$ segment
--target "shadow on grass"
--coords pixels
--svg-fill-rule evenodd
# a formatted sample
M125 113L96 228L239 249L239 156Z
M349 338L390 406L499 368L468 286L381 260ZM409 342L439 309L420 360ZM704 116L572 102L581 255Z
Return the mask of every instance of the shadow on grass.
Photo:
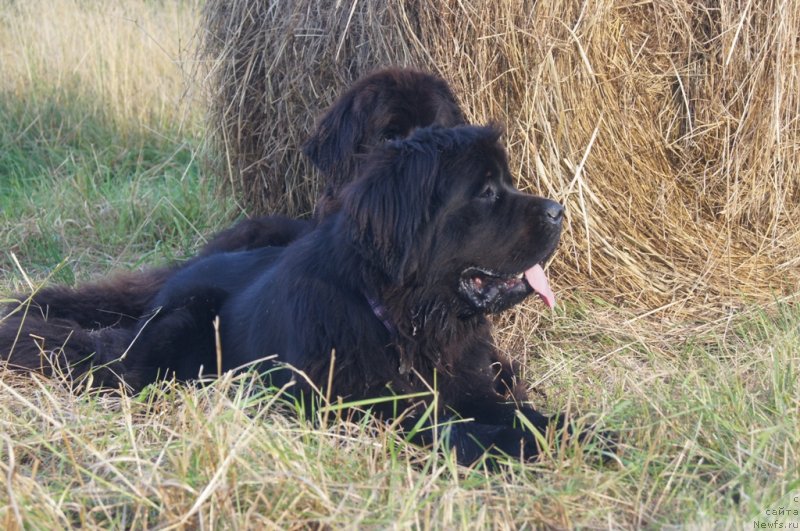
M204 236L228 221L233 211L232 202L218 195L216 183L203 175L200 135L177 130L154 131L137 124L122 124L110 111L87 99L70 93L52 92L41 94L16 95L0 92L0 245L5 251L0 258L0 269L6 275L19 275L8 253L13 252L30 275L41 276L66 259L81 261L81 267L63 267L53 280L70 283L87 275L77 270L92 274L120 266L133 267L143 264L178 259L192 253Z

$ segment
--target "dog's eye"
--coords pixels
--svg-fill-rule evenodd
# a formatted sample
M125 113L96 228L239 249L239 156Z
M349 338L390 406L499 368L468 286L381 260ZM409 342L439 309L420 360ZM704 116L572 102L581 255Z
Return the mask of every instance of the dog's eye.
M497 194L496 190L494 186L488 183L482 190L478 196L479 198L484 200L493 201L497 198Z

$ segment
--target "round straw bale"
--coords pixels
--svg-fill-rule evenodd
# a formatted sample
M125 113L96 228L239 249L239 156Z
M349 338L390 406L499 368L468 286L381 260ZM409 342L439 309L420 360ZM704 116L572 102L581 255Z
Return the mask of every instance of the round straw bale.
M610 300L643 308L692 309L704 301L766 299L798 291L800 272L800 3L775 0L740 3L680 0L662 2L477 0L441 1L299 0L288 2L253 0L208 0L205 9L205 51L211 59L211 122L230 184L253 212L311 213L320 183L298 149L322 110L355 79L378 67L408 65L436 72L451 83L470 121L481 123L495 118L506 124L510 162L522 189L556 198L567 206L568 218L562 248L554 264L557 287L590 290Z

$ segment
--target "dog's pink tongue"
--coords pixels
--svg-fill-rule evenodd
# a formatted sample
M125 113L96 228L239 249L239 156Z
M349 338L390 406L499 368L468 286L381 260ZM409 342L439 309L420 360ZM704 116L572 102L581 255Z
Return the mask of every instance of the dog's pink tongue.
M541 265L538 264L524 272L525 277L528 283L550 309L554 308L555 304L555 296L549 285L547 278Z

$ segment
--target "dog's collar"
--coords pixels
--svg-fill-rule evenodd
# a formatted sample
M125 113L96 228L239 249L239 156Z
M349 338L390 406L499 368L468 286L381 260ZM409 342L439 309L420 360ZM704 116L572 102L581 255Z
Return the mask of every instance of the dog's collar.
M392 341L396 342L398 338L398 330L391 318L387 307L381 303L378 299L367 295L366 298L374 314L383 324L386 329L389 333ZM398 347L400 361L398 369L400 375L406 376L410 374L412 367L409 351Z
M397 329L390 317L388 310L385 305L384 305L375 298L370 296L365 296L374 314L383 324L392 337L396 337L397 333Z

